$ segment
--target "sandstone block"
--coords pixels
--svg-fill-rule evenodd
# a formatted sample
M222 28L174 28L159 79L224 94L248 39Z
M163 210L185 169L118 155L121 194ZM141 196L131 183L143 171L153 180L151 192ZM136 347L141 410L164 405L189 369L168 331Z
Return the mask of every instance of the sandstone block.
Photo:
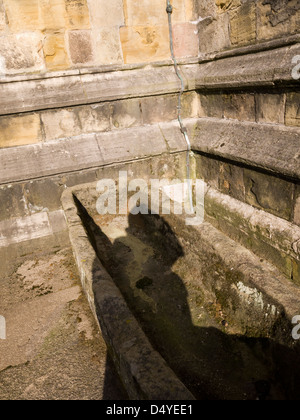
M216 0L215 3L218 8L218 11L221 12L234 9L240 6L241 4L241 0Z
M78 135L81 133L81 129L79 120L76 115L72 109L63 109L57 110L44 112L41 116L45 135L45 140L47 141L70 137Z
M6 27L6 16L5 11L2 0L0 2L0 31L4 30Z
M255 122L256 118L255 111L255 96L252 94L227 94L223 95L224 111L224 118L232 119L236 119L240 121L251 121Z
M110 129L110 121L112 112L111 110L111 106L108 102L104 104L100 104L88 106L80 107L78 114L83 133L98 132L106 131Z
M123 4L123 0L109 0L111 1L103 0L88 0L88 5L90 13L92 25L94 29L104 27L110 27L121 26L125 23L124 19Z
M198 17L197 12L197 6L195 1L193 0L185 0L185 15L186 21L193 21L197 20Z
M252 2L246 2L240 7L236 10L230 12L231 39L232 44L238 46L245 45L253 43L256 39L256 3Z
M87 0L65 0L66 11L68 23L68 26L75 29L90 29L90 21L89 10Z
M29 115L6 117L0 117L0 148L12 147L38 143L42 140L42 135L41 131L40 118L38 114L29 114Z
M244 172L244 176L246 200L247 203L256 207L264 210L274 215L285 219L291 221L293 209L294 186L291 183L282 179L245 169Z
M296 190L296 200L294 210L294 223L295 223L300 226L300 187L298 186Z
M64 33L60 33L56 34L47 34L44 44L44 53L46 65L49 70L60 70L68 68L70 64L66 49L65 42L65 37Z
M197 57L199 53L199 37L197 27L196 25L188 22L186 23L180 23L173 25L174 47L174 52L176 57Z
M287 95L286 108L285 121L286 125L300 127L300 93L298 92L294 92L292 93L288 93Z
M138 99L130 99L128 100L113 102L112 107L112 120L113 128L122 129L140 125L141 123L141 111L140 104Z
M143 98L141 102L141 106L143 119L143 124L151 124L166 121L171 121L176 119L177 117L178 95L167 95L163 96Z
M4 0L4 4L8 19L9 25L12 31L16 32L18 31L35 30L40 28L39 4L39 0Z
M93 55L91 35L90 31L81 30L79 31L70 31L68 35L69 39L69 48L71 59L74 64L83 64L91 62L93 59Z
M33 71L42 71L44 68L44 59L42 55L42 34L37 32L28 32L30 33L17 34L0 37L0 65L0 72L4 74L12 74Z
M276 2L273 0L266 0L264 1L259 1L257 5L258 24L257 31L259 40L266 40L279 37L285 35L290 35L299 31L300 17L300 3L295 1L286 1Z
M261 122L284 124L285 114L285 96L282 94L256 94L257 114L257 121Z
M230 21L228 12L220 15L216 19L210 18L206 19L198 23L199 48L201 53L209 53L214 52L221 51L231 46L230 35Z
M66 3L67 0L39 0L38 4L39 22L40 28L44 31L63 30L65 29L67 20Z
M126 26L139 26L168 25L168 16L166 12L166 2L159 0L124 0L125 18L125 22ZM175 22L185 22L185 5L184 0L172 0L173 9L172 20L175 24Z
M255 121L255 99L254 95L248 94L211 94L207 95L200 95L201 109L200 107L201 116L220 118L233 119L243 121Z
M122 64L123 62L122 47L121 49L120 34L119 27L105 27L97 29L92 29L92 37L94 49L94 60L95 64L100 65Z
M169 36L168 25L163 26L143 27L142 26L134 27L123 27L120 29L121 43L123 51L124 61L126 63L132 63L151 62L164 60L170 58Z

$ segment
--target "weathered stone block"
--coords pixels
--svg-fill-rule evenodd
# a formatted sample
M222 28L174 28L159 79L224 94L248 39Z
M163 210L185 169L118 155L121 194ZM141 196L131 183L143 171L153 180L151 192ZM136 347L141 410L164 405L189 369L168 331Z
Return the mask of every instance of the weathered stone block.
M201 53L207 53L221 51L230 47L231 46L230 35L230 22L228 13L224 13L215 18L209 15L207 18L199 22L198 26L199 46Z
M200 105L199 116L204 117L224 118L224 104L222 98L222 96L218 94L207 94L209 95L200 94Z
M91 62L93 59L93 55L91 35L90 31L83 30L79 31L70 31L68 35L69 39L69 47L71 59L74 64L85 64Z
M199 16L203 19L210 17L213 18L217 15L217 11L216 0L207 0L205 1L196 1L195 3L195 7L197 14L197 19Z
M292 220L293 207L294 187L292 183L276 177L245 169L244 172L244 176L246 199L247 203L264 210L270 213L287 220L290 221Z
M174 47L174 52L176 57L197 57L199 53L199 37L197 27L195 24L187 22L188 23L180 23L173 25Z
M294 213L293 222L298 225L300 226L300 187L298 184L296 187L295 200Z
M27 210L26 203L23 192L23 186L24 185L20 184L6 185L0 187L0 221L6 220L12 217L21 217L25 215Z
M6 27L6 17L5 10L3 5L3 1L1 0L0 3L0 31L4 30Z
M241 7L234 11L230 12L231 40L233 45L245 45L253 43L256 39L256 2L249 2L244 3Z
M131 99L129 100L113 102L112 107L112 120L113 128L119 129L133 127L141 124L141 112L140 101L137 99Z
M45 31L54 30L61 30L67 28L82 29L86 29L90 28L89 16L89 12L86 0L4 0L4 2L7 13L10 28L15 32L21 32L30 30L34 31L38 29Z
M298 92L294 92L292 93L288 93L287 95L286 108L285 121L286 125L299 127L300 125L300 93Z
M70 64L68 56L66 50L64 33L60 33L56 34L47 34L44 44L44 53L46 65L49 70L60 70L68 68Z
M134 27L122 27L120 30L121 42L123 51L124 61L126 63L132 63L151 62L164 60L170 58L169 34L168 25L163 26L143 27L142 26Z
M78 135L81 133L81 129L80 122L78 118L72 109L62 109L60 110L48 111L41 114L42 122L45 135L45 140L48 141L62 138L66 138Z
M235 119L242 121L255 121L256 116L255 115L255 96L252 94L225 94L221 96L223 96L224 110L224 118Z
M255 99L254 95L250 94L211 94L207 95L200 95L201 106L200 110L201 116L220 118L234 119L242 121L255 121Z
M300 3L295 1L285 0L277 1L271 0L257 1L257 10L258 22L257 26L258 40L266 40L279 37L285 35L290 35L299 31L300 19Z
M88 5L86 0L65 0L67 17L68 22L68 26L75 29L90 29L90 18Z
M38 114L27 114L29 115L6 117L0 117L0 148L2 148L32 144L40 142L42 139L41 127L40 122L40 118Z
M126 0L124 2L125 16L125 20L126 26L151 26L155 25L159 26L168 24L168 17L166 11L166 2L159 0L151 0L151 3L147 0L142 0L136 1ZM183 0L172 0L173 9L172 20L175 24L175 22L185 22L185 5Z
M151 124L159 122L176 120L177 116L178 96L176 95L168 95L161 97L155 97L143 98L141 101L142 116L144 124Z
M123 63L123 58L120 37L119 27L110 27L95 29L92 30L92 37L94 48L94 58L95 64L100 65L120 64Z
M256 94L257 117L257 121L261 122L284 124L285 114L285 94L268 94L262 93L264 94Z
M218 160L209 158L198 154L196 157L196 165L197 177L198 179L202 179L210 186L217 190L219 189L219 182L220 164Z
M0 72L4 74L10 74L34 71L42 71L44 68L44 59L42 55L42 34L38 32L33 33L29 32L20 34L8 35L0 37L0 57L1 67Z
M64 30L66 26L67 22L67 17L66 4L67 0L39 0L39 5L38 3L39 11L38 9L39 15L39 20L40 28L44 31L55 30Z
M220 191L229 195L241 201L245 201L245 192L244 177L244 173L243 168L231 164L220 162L219 188Z
M22 31L35 30L40 28L39 2L39 0L4 0L4 4L8 19L9 25L12 31Z
M32 181L25 183L23 187L24 195L26 198L26 203L28 210L32 213L43 211L53 211L59 209L61 206L60 198L65 188L64 183L59 183L58 179L48 178L44 179Z
M125 25L123 8L124 10L123 0L109 0L111 1L103 0L87 0L91 18L92 25L94 29L104 27L115 27Z
M186 21L193 21L197 20L198 16L197 11L197 5L195 1L193 0L185 0L185 13Z
M111 127L111 121L110 123L112 113L111 106L108 102L104 104L100 104L88 106L80 107L77 111L76 107L74 110L78 115L82 129L83 134L84 133L108 131Z
M241 6L241 0L215 0L215 3L218 8L218 11L221 12L234 9L240 6Z
M185 118L195 118L199 116L200 104L200 97L198 93L196 92L191 92L183 94L182 99L182 117Z

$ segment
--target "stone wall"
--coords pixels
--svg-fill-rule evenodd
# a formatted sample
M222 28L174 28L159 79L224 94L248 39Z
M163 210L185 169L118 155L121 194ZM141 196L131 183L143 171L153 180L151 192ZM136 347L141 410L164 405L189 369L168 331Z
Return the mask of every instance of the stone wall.
M166 11L166 5L164 0L64 0L0 0L0 76L27 73L42 73L52 71L58 71L76 68L158 61L170 58L168 23ZM190 23L194 16L193 0L173 0L174 12L173 16L174 24L175 51L178 56L198 56L198 43L197 28L195 24Z
M159 174L169 156L184 156L180 167L184 173L186 144L178 125L177 108L180 85L170 58L168 26L165 0L125 0L0 0L0 222L5 226L9 243L10 226L32 224L39 213L43 225L46 212L51 217L61 210L61 195L65 188L99 179L111 166L132 164L154 157L159 163L152 173ZM255 208L292 226L300 225L300 160L299 66L300 46L298 1L174 0L173 26L175 49L185 86L182 113L196 157L195 175L205 180L209 186L243 206ZM286 275L300 284L300 256L296 264L275 253ZM220 218L217 227L236 240L239 233Z
M196 12L200 17L200 21L198 25L198 29L200 36L200 53L208 53L217 52L232 48L255 44L293 34L299 33L300 21L300 3L296 0L203 0L205 1L198 0L196 7Z

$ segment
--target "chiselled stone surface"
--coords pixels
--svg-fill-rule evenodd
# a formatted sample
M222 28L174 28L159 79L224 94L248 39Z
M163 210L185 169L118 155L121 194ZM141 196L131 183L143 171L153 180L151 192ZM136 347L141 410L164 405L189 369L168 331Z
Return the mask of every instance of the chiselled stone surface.
M65 38L64 34L57 33L59 34L51 34L47 35L44 44L44 52L46 65L49 70L58 70L65 69L69 67L69 59L67 54L65 42Z
M299 184L296 189L296 198L294 210L294 223L295 223L300 226L300 189Z
M300 4L298 1L282 0L264 0L257 3L258 11L258 40L270 39L289 34L295 33L299 31L300 17Z
M126 23L127 26L138 26L167 25L168 20L166 10L166 2L159 0L151 0L151 3L147 0L131 1L133 0L125 0L124 4ZM172 18L174 22L185 22L185 14L184 1L180 0L172 0L173 9L173 13Z
M221 12L239 7L241 4L241 0L215 0L215 3L218 8L218 11Z
M23 1L15 0L4 0L4 4L6 11L9 23L9 27L14 31L18 31L35 30L40 28L39 7L39 0L21 0Z
M4 3L8 18L10 28L14 31L26 31L30 30L34 31L38 29L47 31L52 30L60 30L66 28L86 29L90 27L89 12L87 5L86 0L15 0L4 0Z
M30 115L11 117L0 117L0 148L3 148L17 146L32 144L41 141L42 137L40 123L40 118L38 114L30 114Z
M94 51L94 60L97 65L123 64L123 58L121 45L120 38L120 31L118 26L113 27L100 27L92 30L92 39Z
M221 51L231 46L230 37L230 20L228 14L220 14L217 19L214 19L209 15L207 19L200 21L198 25L198 37L201 33L201 39L199 39L199 45L201 53L208 53L212 52Z
M233 45L244 45L252 43L256 40L256 4L253 2L245 2L241 7L236 10L231 12L230 27L231 25L231 40Z
M87 0L91 17L91 21L95 27L101 28L102 27L113 27L120 26L124 25L123 0L109 0L111 1L103 0Z
M91 62L93 58L92 44L91 35L90 31L69 31L69 46L71 59L74 64L85 64Z
M239 94L230 93L226 94L218 94L200 95L200 99L201 105L200 111L202 116L231 119L236 119L242 121L255 121L255 99L253 94Z
M3 5L3 1L1 0L0 3L0 31L4 30L6 26L6 17L5 10Z
M42 115L42 119L46 141L69 137L79 135L81 131L80 123L74 112L72 110L64 109L63 110L44 112Z
M199 52L199 41L197 27L195 24L189 23L179 23L174 25L173 24L174 47L174 52L176 57L197 57Z
M164 60L170 58L169 33L167 25L161 26L145 27L141 26L133 27L122 27L120 30L121 41L123 50L124 62L128 63L151 62Z
M68 24L71 28L78 29L86 29L90 28L90 18L88 5L86 0L65 0L67 19Z
M286 110L285 120L286 118L286 125L295 126L300 127L300 95L299 91L294 93L288 93L287 95Z
M44 63L42 53L42 35L38 32L33 33L26 33L7 36L0 36L0 73L4 73L8 72L12 73L19 73L33 71L42 71L44 68Z
M112 112L111 108L111 104L107 103L102 104L98 104L89 106L79 107L81 108L77 111L79 120L82 128L82 131L87 133L94 132L108 131L111 127L111 123L110 121Z
M257 117L257 122L264 122L273 123L284 124L285 114L285 107L286 99L284 94L278 94L276 93L272 94L262 93L256 95Z

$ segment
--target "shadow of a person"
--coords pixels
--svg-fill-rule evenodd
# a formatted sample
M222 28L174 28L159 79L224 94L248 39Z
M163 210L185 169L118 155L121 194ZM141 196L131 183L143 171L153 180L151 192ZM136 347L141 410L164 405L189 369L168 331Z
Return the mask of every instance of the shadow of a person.
M288 348L275 343L267 338L248 338L243 336L226 334L222 328L209 312L203 311L203 320L195 325L192 316L189 297L191 292L183 280L173 269L174 265L184 264L184 251L172 229L164 219L155 215L134 215L130 214L126 223L126 217L117 217L107 220L105 229L101 230L91 218L89 222L92 226L94 246L99 259L122 293L130 309L140 324L155 349L161 354L183 383L187 386L197 399L237 400L242 399L298 399L300 395L300 376L295 375L295 370L299 370L295 363L299 362L299 355ZM280 384L276 375L285 369L285 376L293 382L294 396L286 394L286 382ZM199 305L205 305L200 291L196 299ZM282 367L276 366L279 360Z

